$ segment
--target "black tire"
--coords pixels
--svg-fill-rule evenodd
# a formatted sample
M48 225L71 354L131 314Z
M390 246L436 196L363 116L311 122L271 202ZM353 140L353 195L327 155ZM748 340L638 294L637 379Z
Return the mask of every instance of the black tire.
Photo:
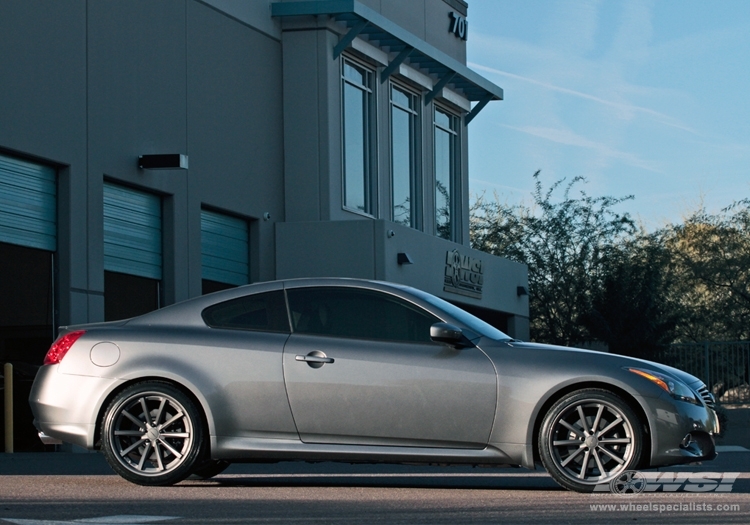
M625 472L638 467L643 449L643 431L641 421L627 404L614 393L600 389L584 389L568 394L555 403L548 411L542 423L538 440L539 451L543 465L556 482L565 488L578 492L592 492L597 485L606 484Z
M170 384L154 381L134 384L119 393L112 401L106 410L102 423L101 431L103 452L112 469L128 481L141 485L156 486L172 485L186 478L201 460L204 452L204 441L203 424L200 414L193 401L181 391Z
M191 472L190 479L200 479L204 480L212 478L223 472L230 466L230 462L219 460L206 460Z

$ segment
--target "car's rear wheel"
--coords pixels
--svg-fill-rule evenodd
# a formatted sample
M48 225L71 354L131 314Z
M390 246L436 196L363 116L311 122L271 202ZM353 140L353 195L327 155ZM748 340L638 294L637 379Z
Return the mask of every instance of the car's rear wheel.
M170 384L155 381L134 384L121 392L112 400L104 415L101 434L104 454L111 467L121 476L131 482L142 485L171 485L186 478L201 459L204 446L203 429L200 413L191 399L181 391Z
M592 492L597 485L607 484L621 474L638 466L643 448L643 432L640 420L629 406L620 397L609 391L598 389L584 389L566 395L552 406L546 415L541 426L538 444L542 462L549 473L561 486L579 492Z

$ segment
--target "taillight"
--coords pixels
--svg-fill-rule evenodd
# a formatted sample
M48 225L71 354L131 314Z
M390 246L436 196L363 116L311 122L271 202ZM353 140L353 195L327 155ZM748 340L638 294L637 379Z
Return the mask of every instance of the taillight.
M63 358L72 346L85 332L85 330L76 331L70 332L58 338L52 345L45 356L44 365L59 364Z

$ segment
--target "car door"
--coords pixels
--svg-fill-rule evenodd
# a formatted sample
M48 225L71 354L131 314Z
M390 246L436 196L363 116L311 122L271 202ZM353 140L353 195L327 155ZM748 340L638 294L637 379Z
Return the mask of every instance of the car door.
M441 320L420 307L385 292L352 287L318 287L286 290L293 330L284 348L283 363L285 383L294 420L302 441L312 443L470 448L483 448L488 441L496 409L497 383L493 365L479 348L456 349L432 342L429 337L429 326Z

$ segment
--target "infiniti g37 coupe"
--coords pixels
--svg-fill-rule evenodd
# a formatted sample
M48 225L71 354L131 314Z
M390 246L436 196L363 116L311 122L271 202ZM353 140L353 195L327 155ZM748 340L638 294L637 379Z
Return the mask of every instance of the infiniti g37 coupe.
M540 463L562 487L586 492L631 470L712 459L716 456L713 435L719 429L711 395L701 381L679 370L651 362L603 353L517 341L446 301L416 289L389 283L348 279L302 279L255 284L207 295L124 321L63 327L35 380L30 400L40 436L102 451L113 469L129 481L144 485L170 485L193 475L206 478L220 473L230 462L277 461L286 460L536 466Z

